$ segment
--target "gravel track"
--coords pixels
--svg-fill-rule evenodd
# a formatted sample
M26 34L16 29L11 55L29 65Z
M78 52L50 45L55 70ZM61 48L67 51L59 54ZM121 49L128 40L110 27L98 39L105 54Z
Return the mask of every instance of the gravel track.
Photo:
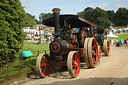
M119 47L111 46L111 49L110 56L103 56L100 60L100 64L95 68L87 69L89 68L81 68L81 70L79 76L76 78L71 78L69 75L68 71L63 71L55 72L49 75L51 76L44 78L39 78L35 76L34 77L30 77L31 80L21 85L128 85L128 48L126 49L123 47Z

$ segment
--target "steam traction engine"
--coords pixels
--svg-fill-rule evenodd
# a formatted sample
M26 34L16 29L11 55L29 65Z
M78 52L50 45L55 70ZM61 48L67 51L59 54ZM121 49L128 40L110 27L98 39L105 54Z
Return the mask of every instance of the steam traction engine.
M95 24L93 24L90 22L81 18L76 15L59 15L60 9L58 8L56 8L52 10L54 15L54 17L48 19L43 22L44 25L50 26L55 28L55 33L53 34L54 38L55 39L51 42L49 47L50 51L50 56L47 54L40 54L37 59L36 65L37 71L40 77L45 77L49 75L51 70L51 67L60 68L66 66L67 66L67 68L71 77L76 77L79 75L81 64L81 62L84 62L88 68L93 68L97 66L99 58L103 57L102 56L102 52L104 51L104 53L107 57L110 53L110 47L109 42L108 40L104 40L104 35L105 33L103 29L97 29Z

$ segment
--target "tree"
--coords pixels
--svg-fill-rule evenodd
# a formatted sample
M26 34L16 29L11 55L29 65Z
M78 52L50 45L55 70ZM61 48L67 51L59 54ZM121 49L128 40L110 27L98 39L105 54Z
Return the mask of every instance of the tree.
M114 14L115 14L113 10L109 11L111 10L107 11L109 21L110 20L113 24L114 22Z
M90 8L87 8L84 10L85 16L84 16L86 20L87 20L97 25L97 27L104 29L109 28L109 27L111 23L112 22L108 19L108 15L107 12L98 7L95 8L95 9L88 7Z
M32 14L26 13L25 22L25 26L30 26L37 25L37 22L36 21L35 16L30 15Z
M40 21L43 21L54 16L53 15L52 13L41 13L40 16L42 15L42 20Z
M85 15L84 11L80 12L78 12L77 15L84 19L84 15Z
M22 8L20 1L19 3L19 0L0 0L0 55L9 54L13 54L17 52L22 48L24 40L25 35L22 29L25 23L25 11L23 10L23 6Z
M127 26L128 22L128 9L124 8L119 8L116 12L114 16L114 25L119 26Z

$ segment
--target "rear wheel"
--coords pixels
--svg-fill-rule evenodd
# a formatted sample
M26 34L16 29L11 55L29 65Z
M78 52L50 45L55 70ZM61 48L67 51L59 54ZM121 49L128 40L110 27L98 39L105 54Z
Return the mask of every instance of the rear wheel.
M110 54L110 44L108 40L104 40L104 52L105 56L109 56Z
M72 78L74 78L78 76L80 71L80 59L79 55L76 51L73 51L69 52L67 60L67 66L69 73Z
M96 40L93 38L87 38L85 41L84 49L85 48L86 48L86 52L85 61L88 67L96 67L98 62L98 50Z
M36 64L36 68L39 76L42 77L46 77L50 74L51 68L51 61L48 55L49 54L40 54L37 59Z

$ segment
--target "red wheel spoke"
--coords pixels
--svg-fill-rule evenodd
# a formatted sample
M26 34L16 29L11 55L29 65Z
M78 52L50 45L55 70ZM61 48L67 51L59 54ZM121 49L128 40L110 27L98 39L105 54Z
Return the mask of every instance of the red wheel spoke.
M77 56L76 56L75 60L77 61L75 62L79 62L79 60Z
M75 64L72 64L72 68L75 67Z
M95 45L93 45L92 49L95 49L93 48L97 46Z
M77 55L74 55L75 59L76 62L77 60Z
M44 56L42 56L43 62L45 62L45 60Z
M43 62L40 66L43 66L41 67L45 66Z
M44 74L45 74L46 68L44 68L43 73Z
M72 64L75 64L75 62L72 58Z
M74 73L76 74L76 70L77 71L75 67L74 69Z
M42 70L42 69L45 67L41 67L41 72Z

